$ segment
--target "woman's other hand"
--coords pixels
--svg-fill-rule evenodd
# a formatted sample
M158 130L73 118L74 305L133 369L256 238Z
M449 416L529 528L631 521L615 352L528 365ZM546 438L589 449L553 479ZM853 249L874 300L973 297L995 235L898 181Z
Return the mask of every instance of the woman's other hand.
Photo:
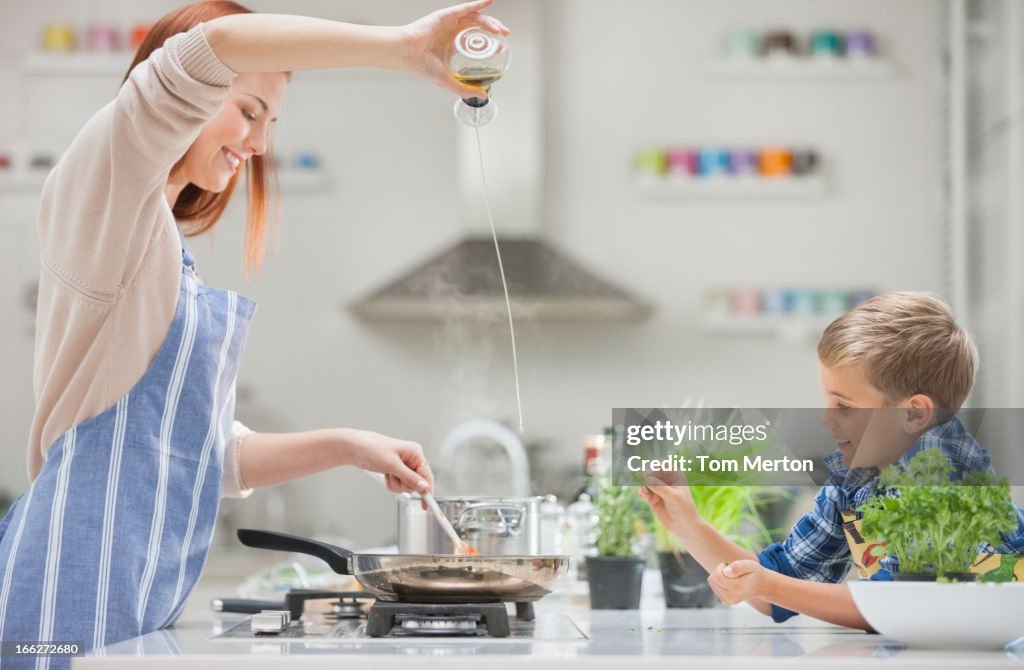
M349 463L367 471L383 474L388 489L394 493L411 492L420 493L433 490L433 475L423 453L422 447L419 443L393 438L371 431L341 428L341 438L344 443Z

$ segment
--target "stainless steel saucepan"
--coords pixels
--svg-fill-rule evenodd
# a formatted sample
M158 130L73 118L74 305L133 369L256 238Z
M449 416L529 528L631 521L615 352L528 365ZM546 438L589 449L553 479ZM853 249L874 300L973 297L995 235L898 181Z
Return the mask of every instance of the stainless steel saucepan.
M568 566L568 556L474 556L387 554L359 554L330 544L271 531L247 529L239 529L236 535L243 544L251 547L308 554L324 560L336 573L351 575L367 590L383 600L432 603L513 602L527 602L537 600L549 594L554 584L564 576Z

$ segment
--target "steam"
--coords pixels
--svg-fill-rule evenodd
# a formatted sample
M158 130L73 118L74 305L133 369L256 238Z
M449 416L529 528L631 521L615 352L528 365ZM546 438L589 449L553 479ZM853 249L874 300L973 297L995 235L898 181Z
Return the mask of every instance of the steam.
M510 356L498 355L510 351L504 304L496 300L485 300L468 295L456 277L458 272L465 273L465 266L457 270L455 262L433 266L413 279L416 292L427 295L432 310L442 324L433 339L433 347L446 372L445 381L438 391L441 395L435 433L439 439L460 423L475 419L492 419L515 429L518 423L515 393ZM481 488L509 484L507 457L500 446L484 441L464 446L460 450L472 451L473 458L456 458L452 465L453 471L443 473L443 488L447 494L469 495L495 492ZM480 281L494 281L489 277L479 277Z

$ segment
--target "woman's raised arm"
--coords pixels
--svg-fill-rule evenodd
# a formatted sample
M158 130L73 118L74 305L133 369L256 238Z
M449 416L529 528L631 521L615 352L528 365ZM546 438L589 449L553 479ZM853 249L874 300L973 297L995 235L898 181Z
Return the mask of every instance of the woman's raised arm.
M494 18L479 13L495 0L478 0L436 11L412 23L398 27L361 25L300 16L267 14L240 14L221 17L204 24L204 36L220 60L235 72L272 72L351 67L371 67L408 71L419 75L461 97L480 95L479 89L461 84L449 75L444 59L447 47L459 30L469 25L481 25L495 33L508 34L507 28Z

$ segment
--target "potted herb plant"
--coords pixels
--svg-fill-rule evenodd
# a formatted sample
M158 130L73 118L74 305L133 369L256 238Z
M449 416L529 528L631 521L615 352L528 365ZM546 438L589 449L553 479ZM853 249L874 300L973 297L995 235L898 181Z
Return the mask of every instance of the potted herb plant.
M770 541L771 537L761 518L761 512L771 497L789 497L782 487L761 485L762 476L758 473L730 474L715 474L703 469L688 475L690 493L699 516L718 531L744 548L753 549L759 540ZM685 549L682 542L653 518L654 535L666 606L671 608L710 607L716 598L707 582L708 573ZM734 461L766 452L775 444L774 436L764 440L727 443L711 440L687 441L681 445L654 444L658 456L673 454L691 461L697 453L708 459ZM724 420L724 426L738 425L743 419L733 410ZM702 420L701 410L697 407L694 421Z
M770 541L770 535L761 520L759 511L766 501L766 495L753 486L743 485L726 486L690 486L690 492L700 517L721 533L744 548L753 549L759 540ZM708 572L685 549L680 540L655 519L653 523L655 542L662 579L665 603L668 608L699 608L713 606L716 597L707 582Z
M619 486L606 486L600 490L596 502L598 522L597 556L586 557L591 609L637 609L640 601L645 560L636 555L636 541L644 529L643 510L633 487Z
M893 575L896 580L946 580L969 581L976 576L970 571L983 543L997 545L1002 542L1000 534L1012 532L1017 526L1017 517L1006 480L987 472L966 473L953 482L954 472L945 456L938 449L924 450L909 461L905 469L889 466L880 473L879 493L858 508L863 512L861 534L884 544L873 549L876 556L891 554L899 559L899 571Z

